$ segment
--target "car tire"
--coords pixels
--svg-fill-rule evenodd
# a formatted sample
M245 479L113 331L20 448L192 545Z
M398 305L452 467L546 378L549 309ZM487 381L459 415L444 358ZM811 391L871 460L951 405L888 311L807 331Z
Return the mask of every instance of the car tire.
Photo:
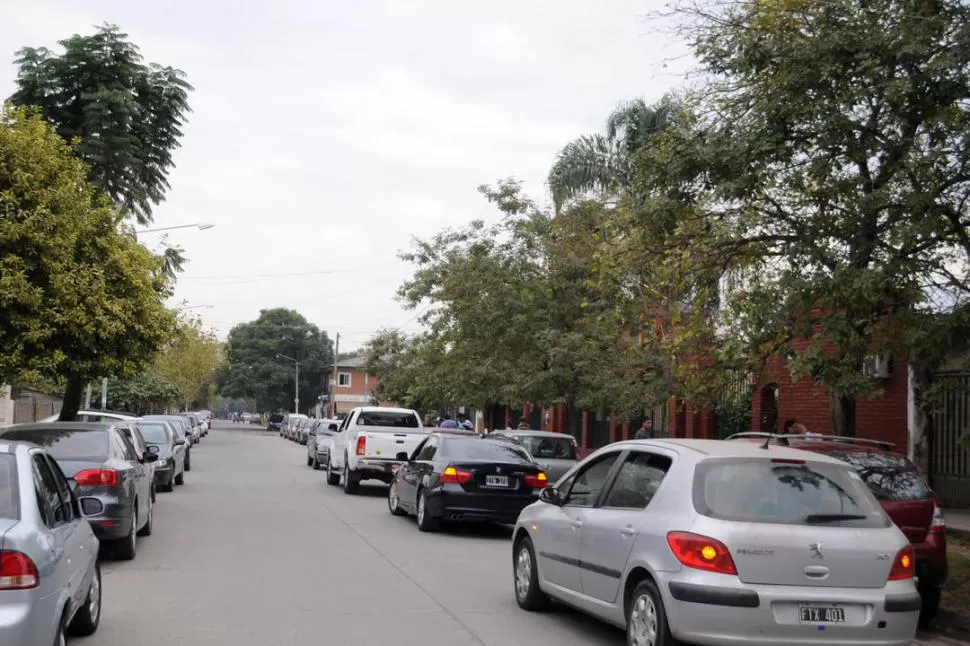
M340 482L340 474L334 470L328 458L327 469L327 485L337 486Z
M136 506L131 523L131 528L128 536L114 541L114 552L116 557L120 560L133 560L137 552L137 532L136 528L137 522L137 506Z
M53 646L67 646L67 643L63 619L57 625L53 643Z
M83 606L79 608L69 626L68 631L71 636L78 637L88 636L97 631L101 616L102 594L101 582L102 584L100 565L96 563L95 567L94 576Z
M537 560L531 538L525 536L516 543L513 553L513 581L516 600L518 605L525 610L532 611L544 610L550 605L550 597L541 590L538 578Z
M397 485L396 481L392 481L388 490L388 507L391 514L395 516L405 516L406 512L400 507L400 501L397 490Z
M360 481L358 474L350 470L349 466L349 462L345 456L345 461L343 477L343 488L345 493L349 495L354 495L358 493Z
M174 477L173 479L169 481L169 482L162 485L161 491L166 492L172 492L174 489Z
M320 470L321 466L318 459L315 456L312 460L312 465L313 470Z
M184 469L183 472L178 474L174 479L174 484L177 485L184 485Z
M190 457L187 453L184 463L184 471L188 473L191 469L190 464Z
M137 535L141 537L146 537L151 535L153 530L153 525L154 505L150 499L148 506L148 516L145 525L139 530Z
M313 466L313 458L312 458L308 455L307 457L306 466L311 467Z
M941 596L941 588L936 586L930 586L920 590L921 600L921 608L919 618L919 628L926 628L937 615L939 611Z
M417 501L417 526L420 532L436 532L440 525L440 519L431 515L427 509L427 495L425 489L418 490Z
M679 646L680 642L673 637L667 619L661 594L655 583L651 579L646 579L638 584L626 600L626 646L638 646L639 644L652 643L656 646Z

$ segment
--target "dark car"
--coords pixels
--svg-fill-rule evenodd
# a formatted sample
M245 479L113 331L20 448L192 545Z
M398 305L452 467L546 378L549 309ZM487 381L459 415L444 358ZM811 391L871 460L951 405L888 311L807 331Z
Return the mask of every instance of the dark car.
M772 435L764 433L739 433L728 438L762 442L769 441L794 448L821 453L843 461L853 466L891 519L910 541L915 552L918 586L922 601L920 624L925 625L938 613L941 590L948 575L945 523L940 500L930 488L914 464L904 456L893 452L895 444L867 439L816 434L800 435Z
M548 483L547 475L525 450L509 441L462 431L435 431L422 441L410 457L400 453L399 459L408 459L396 472L389 489L388 504L390 512L395 515L415 514L420 531L433 531L443 521L494 521L504 523L514 523L522 509L537 500L540 492Z
M111 544L117 557L128 560L136 556L136 535L147 536L152 533L153 517L153 504L151 498L151 474L149 463L156 461L158 457L149 451L139 456L125 433L112 423L55 422L16 425L0 430L0 435L4 440L31 442L45 448L48 454L55 459L66 477L72 478L78 484L75 493L99 540Z
M284 419L283 415L279 414L274 414L269 417L267 428L268 431L274 431L281 432L283 419Z
M502 430L493 432L490 436L504 436L512 438L522 445L545 471L551 482L557 481L578 463L577 442L573 436L555 432L532 430Z
M184 472L191 472L191 452L192 446L190 424L188 420L182 415L147 415L139 419L144 420L159 420L171 422L176 431L175 439L185 441Z
M148 450L158 455L158 459L155 463L155 481L156 487L163 491L171 492L175 485L184 485L185 450L186 439L176 439L176 433L172 423L161 420L139 420L137 424L148 445Z

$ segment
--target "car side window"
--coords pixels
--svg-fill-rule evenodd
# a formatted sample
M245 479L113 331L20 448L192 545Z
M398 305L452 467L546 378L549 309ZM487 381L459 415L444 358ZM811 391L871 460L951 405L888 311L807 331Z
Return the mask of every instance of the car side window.
M423 461L429 461L433 459L437 451L438 447L437 437L429 437L420 453L418 455L416 459Z
M607 478L620 454L619 452L613 452L599 458L576 473L566 484L566 506L581 507L592 507L606 483Z
M69 484L58 464L48 456L44 456L53 477L63 511L65 522L71 522L74 518L74 508Z
M45 523L52 528L67 522L64 516L64 510L61 505L53 475L42 454L34 454L32 460L35 484L38 495L38 501L42 506L42 513L45 517Z
M666 456L644 451L636 451L630 453L618 471L603 504L604 507L628 509L643 509L649 504L673 462Z

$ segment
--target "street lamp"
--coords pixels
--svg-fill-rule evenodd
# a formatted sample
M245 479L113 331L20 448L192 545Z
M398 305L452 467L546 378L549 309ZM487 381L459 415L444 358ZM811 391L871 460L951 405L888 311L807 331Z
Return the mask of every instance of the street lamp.
M295 362L295 380L294 413L298 415L300 411L299 406L299 380L300 362L294 358L277 352L276 358L281 359L286 359Z
M133 233L139 234L144 233L164 231L185 228L196 228L199 230L205 230L213 228L216 225L207 223L194 223L190 224L173 226L142 230L137 230Z

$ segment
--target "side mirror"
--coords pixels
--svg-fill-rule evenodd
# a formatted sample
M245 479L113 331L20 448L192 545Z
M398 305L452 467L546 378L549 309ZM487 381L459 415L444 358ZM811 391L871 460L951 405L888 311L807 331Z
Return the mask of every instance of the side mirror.
M149 445L146 450L150 453L154 454L158 454L160 451L159 447L154 445Z
M557 506L563 506L564 502L558 489L554 487L545 487L540 493L539 500Z
M328 428L329 428L329 430L333 432L337 432L338 430L338 425L334 423L331 423Z
M157 461L159 456L155 453L154 453L149 450L142 455L144 463L151 463Z
M175 446L184 446L186 443L187 442L183 439L179 439L175 441Z
M403 461L405 462L409 461L409 454L405 452L400 452L396 454L395 459L399 461Z

